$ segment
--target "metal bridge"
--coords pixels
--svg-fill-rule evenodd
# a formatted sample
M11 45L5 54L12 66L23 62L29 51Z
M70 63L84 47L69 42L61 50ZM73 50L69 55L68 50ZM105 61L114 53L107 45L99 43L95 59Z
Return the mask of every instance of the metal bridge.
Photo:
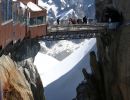
M94 24L90 23L92 24L75 24L61 25L57 25L49 26L47 30L47 35L43 37L43 39L48 40L58 40L73 39L82 39L89 38L93 38L101 36L101 34L106 33L108 31L107 26L108 28L108 24L106 23L92 23Z

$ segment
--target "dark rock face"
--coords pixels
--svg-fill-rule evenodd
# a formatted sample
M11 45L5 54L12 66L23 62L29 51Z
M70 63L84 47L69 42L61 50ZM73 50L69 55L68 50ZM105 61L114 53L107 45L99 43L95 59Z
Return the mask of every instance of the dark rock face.
M105 9L104 7L101 18L101 22L109 22L109 20L112 22L118 22L122 23L123 19L123 15L122 17L121 13L119 13L119 11L113 7L106 7Z
M1 63L0 64L0 82L1 80L0 84L2 81L3 86L0 87L1 91L3 91L3 95L2 96L1 94L1 99L3 96L4 100L45 100L44 93L44 89L38 72L35 65L33 63L35 55L37 54L40 49L40 45L37 40L24 40L20 43L18 43L14 48L13 46L10 50L9 49L11 58L4 56L3 55L1 59L0 57L0 62L3 62ZM3 59L6 58L8 59ZM9 65L8 63L9 61ZM0 93L2 94L2 92ZM6 52L7 54L7 51Z
M89 99L87 100L130 100L130 54L130 26L129 22L130 18L130 10L129 4L130 6L130 1L128 0L125 1L125 2L122 0L97 0L97 16L99 13L99 20L101 20L102 13L104 8L107 7L114 7L120 13L122 13L124 23L122 23L121 27L117 27L119 28L115 31L104 34L99 38L97 38L97 49L98 49L97 53L98 61L97 61L95 56L93 52L90 53L90 64L93 70L93 71L92 75L90 75L86 72L83 70L84 75L87 81L84 85L83 83L78 86L77 89L82 90L79 88L83 87L82 94L86 93L86 95L79 98L76 100L85 100L87 99L82 99L84 96L84 98L89 97ZM89 95L88 93L87 95L88 91L92 92ZM77 92L77 96L81 93ZM107 21L109 20L105 21L103 22L109 22ZM91 97L95 97L96 98L91 98ZM92 89L88 89L88 87L90 88ZM116 21L118 19L117 17ZM93 87L90 86L92 85Z
M113 4L115 8L119 10L121 12L122 12L125 19L125 20L129 20L130 18L130 9L129 4L130 6L130 1L129 0L125 0L125 2L122 0L113 0Z
M112 0L95 0L96 10L96 19L99 21L101 21L102 13L104 8L111 6L112 6Z
M129 35L130 31L130 26L125 26L127 27L122 28L122 33L120 37L119 45L118 50L117 61L117 65L118 73L117 71L118 78L117 78L118 80L117 81L119 85L120 90L123 97L123 100L130 100L130 67L129 69L130 65L130 33Z
M130 38L130 28L128 20L130 20L130 10L129 4L130 6L130 1L128 0L125 1L125 2L122 0L106 0L111 2L105 2L105 0L100 0L96 0L97 4L97 11L100 12L96 15L100 15L102 11L100 8L104 9L106 7L114 7L120 14L121 12L124 19L124 22L122 26L123 27L120 27L114 32L107 34L108 36L105 35L100 38L97 38L98 57L99 61L101 65L102 72L104 84L105 94L105 99L103 100L130 100L130 79L129 81L130 72L129 68L130 64L129 60L130 60ZM102 16L99 16L99 20L101 17ZM99 2L103 2L101 3L99 5ZM110 36L109 37L109 38L106 37Z
M116 92L120 92L116 89L119 89L115 86L117 86L117 83L115 83L118 75L117 74L118 69L117 68L117 55L118 45L118 41L120 37L119 33L120 34L121 33L115 32L114 33L110 33L112 34L108 37L110 38L108 40L107 37L103 36L105 37L99 38L97 39L98 55L99 61L101 65L102 74L103 78L103 81L104 87L103 87L105 91L104 90L105 96L105 100L116 100L118 99L113 99L113 96L115 95L115 91L114 94L112 93L114 88L116 90ZM120 93L116 93L117 97L121 98L120 95L121 97ZM103 42L106 41L105 39L107 39L107 41L108 43Z
M97 38L98 58L98 62L97 60L94 52L91 52L90 55L90 64L92 68L93 73L90 76L83 68L83 73L86 81L85 82L83 81L77 88L77 100L87 100L86 97L89 100L130 100L130 77L130 67L129 69L130 63L130 33L130 26L128 26L120 28L114 32L108 33L106 37L105 34L103 37L99 38ZM103 42L106 41L107 39L107 42ZM109 39L108 37L109 35Z
M15 47L11 50L10 49L12 59L13 59L18 62L22 61L29 58L32 58L32 61L40 49L40 43L39 45L38 40L32 39L33 40L29 39L25 39L27 40L22 41L22 43L20 43Z
M81 82L78 86L76 90L77 92L76 100L105 100L105 92L103 84L103 78L102 74L101 67L96 58L96 56L95 52L91 51L93 52L90 52L90 64L92 68L93 73L92 74L88 74L86 70L87 69L84 69L83 67L82 72L84 76L84 81Z
M105 100L130 100L130 95L129 97L130 91L130 86L129 79L130 72L129 68L130 64L129 61L130 49L129 51L130 45L130 27L128 26L124 26L126 27L119 28L116 32L112 33L109 34L111 38L109 40L109 45L107 45L103 42L105 38L99 38L97 39L98 55L99 60L102 67L100 68L102 69L104 78L103 77L104 82L105 96Z

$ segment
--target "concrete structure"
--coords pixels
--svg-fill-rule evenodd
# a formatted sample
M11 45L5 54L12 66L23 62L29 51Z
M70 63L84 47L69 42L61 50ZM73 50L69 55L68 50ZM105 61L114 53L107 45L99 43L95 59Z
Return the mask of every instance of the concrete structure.
M47 30L46 15L46 9L42 8L37 5L38 1L36 0L2 0L0 2L0 7L3 9L0 9L0 48L2 49L6 47L10 42L15 43L15 42L20 40L20 41L24 39L25 38L33 38L40 37L46 34Z

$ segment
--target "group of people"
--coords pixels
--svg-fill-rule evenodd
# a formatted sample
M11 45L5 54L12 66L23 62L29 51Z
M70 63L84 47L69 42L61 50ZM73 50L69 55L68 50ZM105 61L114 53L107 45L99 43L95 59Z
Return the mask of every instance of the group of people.
M83 19L79 19L69 18L68 23L69 24L87 24L87 17L85 16L84 15ZM57 25L61 24L60 23L60 18L57 18Z

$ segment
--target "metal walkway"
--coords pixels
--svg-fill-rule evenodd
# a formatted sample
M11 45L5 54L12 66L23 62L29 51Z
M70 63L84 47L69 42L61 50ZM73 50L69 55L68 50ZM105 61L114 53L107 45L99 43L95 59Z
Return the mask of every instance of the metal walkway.
M96 23L94 24L73 24L63 25L59 25L49 26L48 29L47 35L43 37L43 39L48 40L58 40L73 39L81 39L90 38L94 38L100 36L101 34L106 32L107 30L107 24L100 23Z

